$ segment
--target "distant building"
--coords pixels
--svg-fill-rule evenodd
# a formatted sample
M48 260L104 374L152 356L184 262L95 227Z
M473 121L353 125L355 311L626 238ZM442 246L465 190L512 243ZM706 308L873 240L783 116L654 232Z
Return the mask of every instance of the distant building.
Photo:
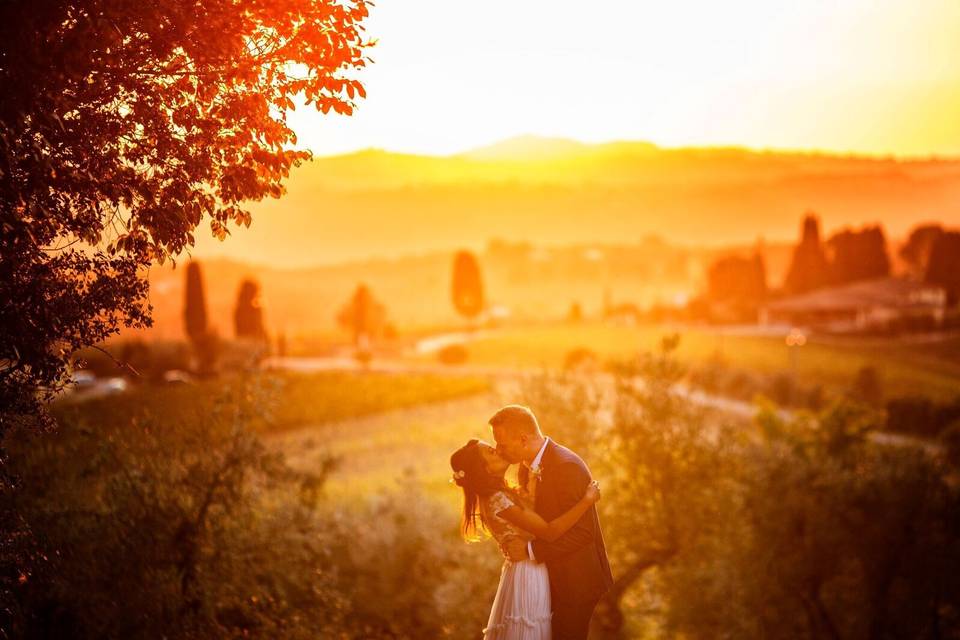
M947 307L946 291L941 287L905 278L890 277L861 281L837 287L824 288L766 303L760 309L760 324L785 324L838 333L896 329L935 328L942 325Z

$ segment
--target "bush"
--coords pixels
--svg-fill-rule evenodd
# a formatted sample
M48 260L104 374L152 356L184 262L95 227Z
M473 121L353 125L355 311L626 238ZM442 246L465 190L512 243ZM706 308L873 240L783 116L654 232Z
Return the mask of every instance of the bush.
M859 369L854 380L849 393L850 397L855 400L871 406L881 406L883 401L883 392L880 377L875 367L865 366Z
M496 588L502 558L490 541L472 545L465 543L459 536L457 521L444 506L424 497L415 477L407 473L401 480L402 488L397 491L369 496L358 504L338 507L330 514L333 528L330 551L336 577L335 588L346 600L344 623L345 638L460 638L477 637L485 622Z
M944 403L938 404L935 411L935 421L941 431L949 426L950 424L960 420L960 396L957 396L953 401Z
M90 371L99 377L123 376L135 382L162 382L165 371L174 370L188 371L191 366L191 349L189 344L184 342L164 341L147 342L138 339L106 343L101 349L88 348L78 351L72 359L74 367Z
M330 457L311 473L296 472L260 442L251 425L272 400L266 386L247 381L208 396L209 384L173 390L159 405L145 404L140 414L105 409L97 414L77 405L58 407L59 431L44 438L18 433L8 441L11 462L23 486L14 512L34 534L37 547L23 550L38 559L10 589L11 620L0 619L12 637L127 638L432 638L476 636L483 625L496 587L500 556L491 546L463 544L447 506L425 496L415 476L402 476L399 490L370 496L357 503L336 501L323 494L324 479L337 468Z
M795 397L799 396L794 376L786 373L781 373L775 375L768 380L766 388L766 395L775 402L782 406L790 406L794 404Z
M911 396L894 399L887 403L887 418L885 428L890 431L926 438L935 437L953 422L960 419L960 396L950 402L938 403L928 398L921 396Z
M934 418L934 402L928 398L919 396L913 396L893 399L887 403L887 411L886 430L907 434L927 436L935 434L936 430Z
M819 410L826 404L827 395L822 385L818 384L808 385L799 384L793 376L784 372L773 374L763 374L732 367L718 354L714 354L702 364L691 369L688 378L689 385L709 393L750 403L758 396L768 397L781 406L796 407Z
M75 408L63 409L57 434L11 442L11 462L23 486L17 511L41 542L43 562L28 573L16 593L24 635L48 637L119 638L222 633L220 617L248 621L247 631L258 625L258 609L279 599L271 584L257 582L245 565L252 560L244 546L270 554L271 545L250 544L276 513L257 504L253 487L284 479L289 473L245 426L260 397L245 387L227 390L216 402L205 398L162 416L145 412L135 417L104 415L95 421ZM243 585L223 578L234 573L246 576Z
M691 385L708 393L727 395L726 383L733 373L729 364L719 351L715 351L703 363L698 366L691 368L688 378Z
M946 461L957 470L960 470L960 420L956 420L951 423L940 433L939 438L941 444L944 449L944 453Z
M802 412L791 418L770 407L762 407L753 429L691 405L677 387L683 375L668 343L663 351L617 366L617 382L598 405L585 405L556 382L541 385L552 394L547 405L555 416L583 414L582 422L592 428L588 460L606 488L601 504L604 532L616 583L593 619L597 637L761 637L787 640L800 637L871 638L935 638L960 632L960 617L953 604L960 596L960 533L954 523L960 508L960 488L949 480L947 469L921 447L877 444L869 437L883 417L868 407L839 400L816 414ZM600 408L613 408L610 421L601 419Z
M524 378L521 383L518 396L514 395L504 401L521 403L531 408L548 435L577 452L589 463L597 458L597 448L603 445L603 441L598 439L601 429L601 421L597 417L603 402L602 390L593 376L568 371L562 372L544 371Z
M941 469L921 448L875 445L865 436L876 418L860 406L836 404L812 419L785 421L770 412L761 416L763 438L738 449L736 470L726 490L735 496L730 513L721 513L700 545L679 557L660 577L667 606L666 627L679 637L712 637L719 628L729 637L935 638L960 632L960 618L952 604L960 595L960 535L955 526L955 515L960 507L960 491L948 485Z
M573 371L577 370L584 371L595 371L599 368L600 364L599 358L595 352L585 347L580 347L568 351L564 359L563 369L566 371Z
M469 355L467 348L461 344L451 344L445 346L438 350L436 355L439 362L448 365L459 365L467 362Z

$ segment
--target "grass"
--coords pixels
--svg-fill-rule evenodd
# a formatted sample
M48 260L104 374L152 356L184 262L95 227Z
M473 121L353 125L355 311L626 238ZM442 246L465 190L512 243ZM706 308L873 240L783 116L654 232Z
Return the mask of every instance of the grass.
M860 367L871 366L877 370L888 396L922 394L942 399L955 397L960 385L960 340L954 339L934 344L918 345L906 344L893 339L832 342L819 342L814 338L802 347L796 347L796 373L802 380L838 388L848 388ZM672 332L670 328L652 325L634 327L587 323L506 329L468 344L470 363L526 369L562 367L566 356L574 348L590 349L602 360L628 358L640 351L655 349L662 338ZM777 373L791 370L791 353L781 337L728 335L701 329L682 328L678 358L690 365L718 355L732 367L763 373Z
M339 460L336 470L329 478L324 490L331 496L342 501L364 501L407 483L416 483L426 494L448 504L451 522L455 522L460 502L460 492L448 482L450 476L449 455L471 438L491 439L486 421L499 405L493 394L482 394L458 399L393 410L374 415L350 419L316 428L309 426L280 434L271 439L272 444L285 453L288 463L303 471L319 468L326 456L333 455Z
M478 394L490 390L490 380L477 376L453 376L422 374L403 374L348 372L322 372L310 374L283 374L278 376L280 390L273 429L286 429L308 424L326 423L374 414L401 408L410 407Z
M317 425L409 407L482 393L491 388L488 380L478 376L462 376L352 372L323 372L304 374L267 372L256 376L256 386L260 388L257 405L263 408L262 414L254 417L253 423L263 432L279 432L307 425ZM54 414L62 416L67 412L79 414L83 418L123 424L146 411L174 420L202 418L203 413L212 409L224 389L239 381L239 376L226 376L189 385L144 385L135 387L128 393L86 400L59 402L54 407Z
M405 482L414 482L447 504L454 522L460 495L449 487L449 454L471 437L490 438L486 421L496 408L489 379L477 376L343 372L323 372L304 374L270 372L259 375L256 406L263 406L263 415L253 417L253 425L268 436L273 446L283 452L291 465L305 471L318 470L330 454L338 459L336 471L330 477L324 491L336 499L353 502L370 499ZM135 418L147 412L159 417L174 430L180 422L202 421L230 386L237 393L239 375L187 385L137 386L127 393L86 400L58 402L53 408L54 415L80 425L133 427Z

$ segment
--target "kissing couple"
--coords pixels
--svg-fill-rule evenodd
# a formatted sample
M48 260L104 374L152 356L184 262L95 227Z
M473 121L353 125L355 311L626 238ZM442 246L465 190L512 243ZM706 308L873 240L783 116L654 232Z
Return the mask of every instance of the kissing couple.
M453 453L450 459L454 481L463 491L462 534L470 542L489 535L496 540L505 557L498 588L484 633L484 640L585 640L593 610L613 581L595 504L601 496L586 464L577 454L544 435L533 412L525 406L507 405L489 419L496 446L474 439ZM518 487L509 487L504 472L513 464L519 464Z

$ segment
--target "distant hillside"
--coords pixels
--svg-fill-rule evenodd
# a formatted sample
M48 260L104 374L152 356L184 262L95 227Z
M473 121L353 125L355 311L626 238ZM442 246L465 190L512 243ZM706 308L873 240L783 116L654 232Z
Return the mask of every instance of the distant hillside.
M770 240L795 240L801 214L809 208L820 213L825 229L881 222L890 236L903 236L915 224L931 220L960 224L960 160L908 160L718 148L663 149L647 143L582 144L570 141L524 137L449 157L426 157L371 151L316 159L292 172L284 198L255 203L252 227L235 230L232 238L222 244L199 232L196 255L215 255L276 266L303 266L366 258L449 250L463 246L481 249L492 237L555 246L586 242L611 243L636 242L650 234L688 245L750 244L760 237Z
M632 245L595 245L583 244L552 248L520 243L493 242L478 254L486 295L491 304L507 307L513 316L522 320L554 320L564 318L575 301L587 316L598 316L607 300L613 304L632 303L642 307L655 303L678 303L701 288L706 267L722 253L752 254L754 247L746 246L710 249L675 246L653 237ZM224 259L201 260L210 320L223 336L232 335L232 313L241 279L253 277L260 281L267 325L272 335L283 330L289 337L336 333L335 315L360 282L368 283L376 297L386 305L390 319L401 331L437 327L462 326L449 300L454 251L441 251L391 259L373 259L319 267L289 269L261 266ZM149 333L154 337L180 339L183 334L182 308L185 269L182 262L176 269L155 267L150 272L151 298L156 328ZM779 284L787 267L791 246L765 244L763 250L771 283Z

